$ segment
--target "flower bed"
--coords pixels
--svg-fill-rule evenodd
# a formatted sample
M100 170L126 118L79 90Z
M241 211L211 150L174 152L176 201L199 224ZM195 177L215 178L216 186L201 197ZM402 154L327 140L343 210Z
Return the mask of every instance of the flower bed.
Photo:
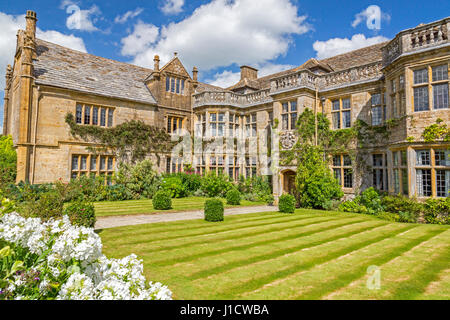
M102 254L102 245L100 237L91 228L77 227L70 224L69 218L65 215L62 220L52 220L44 222L37 218L25 218L15 213L8 213L0 217L0 271L0 300L13 299L99 300L170 300L172 296L171 291L160 283L151 283L147 285L143 272L143 264L134 254L122 259L109 259Z

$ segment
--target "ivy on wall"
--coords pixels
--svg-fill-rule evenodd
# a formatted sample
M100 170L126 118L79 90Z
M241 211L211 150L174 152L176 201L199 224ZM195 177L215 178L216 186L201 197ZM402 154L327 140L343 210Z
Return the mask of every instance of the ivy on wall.
M422 136L423 137L425 142L438 142L436 141L450 142L450 129L444 122L442 119L438 118L436 122L436 124L431 125L425 128L423 133Z
M73 113L68 113L65 119L70 128L70 132L73 137L96 143L98 146L90 146L86 148L95 154L102 152L112 152L123 162L135 163L143 160L151 154L155 155L160 162L160 155L166 153L172 149L175 143L171 141L171 137L164 129L146 124L143 121L133 120L125 122L114 127L108 128L90 125L80 125L76 123Z

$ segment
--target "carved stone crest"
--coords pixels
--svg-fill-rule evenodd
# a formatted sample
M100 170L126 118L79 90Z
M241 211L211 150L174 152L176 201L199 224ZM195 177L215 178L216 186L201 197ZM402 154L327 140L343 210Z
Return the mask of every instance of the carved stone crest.
M282 134L281 133L280 139L281 145L284 150L288 150L292 149L297 140L296 137L293 132L286 132Z

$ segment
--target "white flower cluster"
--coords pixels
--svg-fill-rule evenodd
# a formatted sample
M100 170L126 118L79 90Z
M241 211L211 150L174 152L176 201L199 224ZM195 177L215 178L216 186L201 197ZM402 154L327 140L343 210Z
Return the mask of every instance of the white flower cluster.
M33 267L43 275L38 288L43 292L48 285L50 277L57 279L62 275L69 275L68 279L62 285L57 298L63 300L136 300L147 300L151 299L168 300L172 299L172 292L166 287L159 283L150 282L148 287L143 272L143 264L134 254L122 259L108 259L102 253L102 246L101 239L91 228L72 226L66 215L62 220L44 222L36 218L24 218L16 213L10 213L0 218L0 239L12 244L22 247L37 255L46 254L46 260L38 266ZM15 276L6 290L14 290L22 284L20 277ZM49 275L45 275L48 270Z

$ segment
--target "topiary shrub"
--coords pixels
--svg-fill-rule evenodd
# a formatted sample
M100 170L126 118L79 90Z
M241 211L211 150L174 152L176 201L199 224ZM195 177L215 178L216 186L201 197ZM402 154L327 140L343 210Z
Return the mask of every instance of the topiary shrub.
M211 222L216 222L223 221L224 219L224 208L223 203L221 200L217 199L207 199L205 203L204 212L205 216L205 220Z
M294 196L289 194L285 194L281 196L280 195L278 207L279 207L279 212L286 213L294 213L296 205L296 200Z
M235 189L231 189L233 190L228 191L226 195L227 204L232 205L240 205L241 197L241 195L239 191Z
M172 202L171 195L168 191L161 190L156 193L153 198L152 201L154 209L159 210L168 210L172 208Z
M96 221L94 204L83 201L76 201L69 204L64 210L64 214L68 216L72 225L89 228L94 228Z

